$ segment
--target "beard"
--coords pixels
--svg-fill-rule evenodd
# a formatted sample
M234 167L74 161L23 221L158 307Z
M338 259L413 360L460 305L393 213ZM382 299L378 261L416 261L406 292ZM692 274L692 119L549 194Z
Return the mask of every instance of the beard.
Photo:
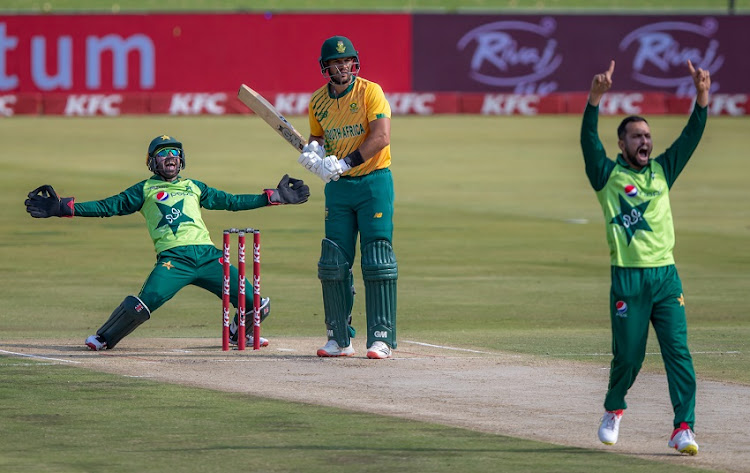
M639 169L643 168L648 164L650 157L650 150L646 148L637 148L632 151L628 149L623 150L623 156L626 161L633 167Z
M339 72L339 73L329 75L331 82L337 85L346 85L350 84L353 78L352 74L348 72L344 73ZM344 81L344 76L346 78Z

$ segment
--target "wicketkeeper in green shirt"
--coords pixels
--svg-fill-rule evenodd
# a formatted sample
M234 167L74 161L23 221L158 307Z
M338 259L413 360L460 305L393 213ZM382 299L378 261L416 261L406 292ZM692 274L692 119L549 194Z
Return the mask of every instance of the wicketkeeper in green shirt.
M662 352L674 415L672 436L667 444L682 453L697 455L698 448L693 431L695 416L696 378L687 342L687 325L682 284L674 264L673 253L675 238L669 195L670 189L697 147L705 127L711 82L709 72L687 63L697 94L694 109L680 136L660 155L651 160L652 140L649 125L643 117L629 116L623 120L617 130L620 153L614 161L608 159L598 135L598 107L604 93L610 89L615 65L613 60L608 70L593 77L581 129L581 141L586 173L603 210L611 261L610 315L611 319L613 356L608 389L604 403L605 410L598 432L601 442L610 445L616 443L623 411L627 408L625 397L636 378L645 356L649 322L653 325Z
M187 285L195 285L222 297L224 276L222 262L223 252L215 247L201 216L201 209L237 211L255 209L269 205L300 204L308 201L309 189L303 181L284 175L276 189L265 189L263 193L234 195L211 187L200 181L181 177L179 173L185 166L185 152L181 142L171 136L161 135L151 140L147 152L146 165L153 175L118 194L102 200L76 203L73 197L59 198L52 186L44 185L30 192L25 203L28 213L34 218L63 217L107 217L125 215L139 212L143 215L156 252L156 263L137 296L128 295L95 334L86 339L85 344L92 350L112 349L122 339L150 318L151 314ZM236 308L238 300L238 270L233 265L230 270L230 301ZM269 298L263 298L261 306L261 321L270 313ZM230 339L236 344L237 331L236 320L230 327ZM246 307L253 307L253 295L251 290L246 296ZM248 345L253 345L252 334L248 334ZM260 344L267 347L268 341L261 338Z

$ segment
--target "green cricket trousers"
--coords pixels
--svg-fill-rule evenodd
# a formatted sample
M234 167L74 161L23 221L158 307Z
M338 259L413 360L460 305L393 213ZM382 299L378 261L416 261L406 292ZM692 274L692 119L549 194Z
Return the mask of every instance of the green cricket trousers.
M659 344L665 368L674 415L675 429L684 421L693 429L695 418L696 378L687 342L687 327L682 284L674 265L652 268L627 268L612 266L611 271L610 309L612 333L612 358L608 391L605 398L604 408L610 411L628 408L624 398L635 381L645 357L649 323L653 325Z
M378 170L361 177L342 177L337 181L332 181L325 186L326 215L325 220L325 236L341 248L351 268L354 262L357 234L359 233L361 248L374 241L381 240L392 242L393 231L394 189L391 171L387 168Z
M363 176L351 177L343 176L336 181L329 182L325 187L325 238L322 245L319 273L323 289L323 299L328 337L335 340L341 346L348 346L354 333L351 323L351 314L354 296L353 269L358 235L360 246L362 274L365 289L365 309L367 324L367 345L368 349L375 341L383 341L392 348L397 348L396 331L396 307L397 265L392 246L394 202L394 186L391 172L388 168L376 170ZM341 254L345 262L338 259L337 253Z
M144 283L138 296L146 305L152 313L173 297L180 290L188 285L195 285L211 292L221 299L223 290L223 280L222 251L211 245L193 245L172 248L158 254L156 263L150 274ZM230 268L230 301L233 306L237 308L238 294L238 270L233 264ZM253 308L253 296L252 285L246 282L246 307Z

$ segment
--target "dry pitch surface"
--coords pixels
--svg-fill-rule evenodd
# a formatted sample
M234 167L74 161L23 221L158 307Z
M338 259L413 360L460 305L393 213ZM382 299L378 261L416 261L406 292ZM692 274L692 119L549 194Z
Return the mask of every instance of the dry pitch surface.
M314 353L323 340L311 338L274 338L269 347L259 350L222 352L216 340L183 338L145 339L130 336L112 351L90 352L77 340L55 340L42 347L25 341L0 341L0 354L32 357L49 363L63 363L93 370L172 383L334 407L424 421L576 447L601 449L648 459L731 472L750 472L750 447L745 426L750 425L750 386L698 380L696 437L701 451L695 458L679 454L667 447L672 417L665 375L641 374L628 396L629 408L622 422L619 443L611 448L598 442L596 434L608 377L608 359L604 356L601 364L580 364L499 352L477 351L456 347L441 347L403 340L391 360L368 360L362 340L354 343L357 353L353 358L319 359ZM332 380L349 379L348 388L341 390Z

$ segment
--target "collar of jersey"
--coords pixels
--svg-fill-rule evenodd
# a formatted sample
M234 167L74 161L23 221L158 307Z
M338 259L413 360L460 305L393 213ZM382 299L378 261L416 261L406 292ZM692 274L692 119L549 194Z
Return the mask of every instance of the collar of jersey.
M162 181L167 182L165 178L162 176L158 174L153 174L150 179L153 180L158 180ZM171 181L172 183L179 182L182 178L179 174L176 179L173 181Z
M646 172L647 170L651 168L651 164L654 159L649 158L648 164L638 171L631 167L629 163L625 160L621 153L618 153L617 158L617 163L628 170L637 174L641 174Z
M338 99L342 98L348 94L352 90L355 83L358 78L359 77L355 77L351 84L346 88L342 94L335 96L333 95L331 91L331 87L328 87L328 92L329 98L334 99Z

